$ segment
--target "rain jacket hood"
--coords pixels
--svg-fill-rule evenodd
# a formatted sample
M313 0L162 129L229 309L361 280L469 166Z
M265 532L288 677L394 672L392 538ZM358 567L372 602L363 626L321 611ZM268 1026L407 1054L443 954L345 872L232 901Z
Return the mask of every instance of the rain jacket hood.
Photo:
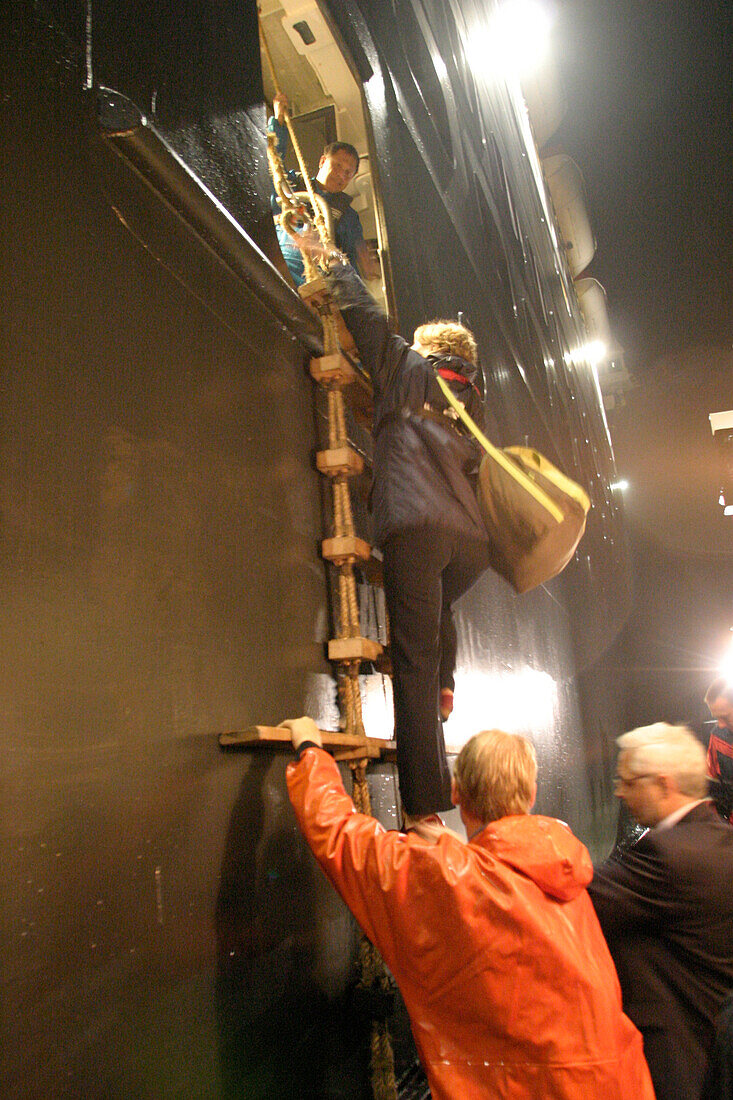
M578 896L591 881L593 872L592 864L587 850L564 823L548 817L523 815L504 818L487 826L472 842L487 851L507 865L531 879L544 894L561 901L568 901Z
M387 964L402 991L420 1057L428 1076L433 1100L653 1100L653 1091L643 1054L641 1035L622 1012L619 983L585 886L592 873L588 852L563 823L537 816L508 817L489 825L467 844L448 834L432 846L413 836L385 830L375 820L357 813L341 782L338 766L323 750L309 747L287 771L288 789L297 820L317 860Z

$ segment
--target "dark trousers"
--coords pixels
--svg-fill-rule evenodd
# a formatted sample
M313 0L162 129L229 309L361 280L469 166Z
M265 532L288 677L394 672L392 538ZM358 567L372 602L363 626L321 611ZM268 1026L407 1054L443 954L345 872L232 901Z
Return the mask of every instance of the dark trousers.
M417 528L392 536L384 546L384 586L389 615L398 775L404 811L415 816L450 809L450 776L439 710L439 688L452 687L457 645L457 638L452 609L453 602L469 589L490 564L490 548L484 541L469 540L458 534L436 528Z
M733 1100L733 993L731 993L724 1003L716 1022L715 1040L710 1056L707 1073L699 1100Z
M715 1100L720 1100L713 1094L701 1093L706 1061L705 1050L690 1030L684 1027L670 1028L638 1025L642 1033L645 1057L648 1064L657 1100Z

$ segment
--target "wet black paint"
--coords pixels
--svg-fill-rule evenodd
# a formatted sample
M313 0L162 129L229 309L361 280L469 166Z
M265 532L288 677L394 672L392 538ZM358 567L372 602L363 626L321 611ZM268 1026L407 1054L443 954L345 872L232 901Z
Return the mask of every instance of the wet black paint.
M325 724L335 720L333 690L323 648L331 630L320 556L320 488L311 462L323 421L305 369L306 348L120 163L99 132L94 85L105 85L132 100L272 261L277 262L261 131L264 124L254 5L196 5L168 14L145 5L93 4L90 53L85 10L15 4L3 10L3 361L0 484L0 742L2 753L3 1094L9 1097L360 1097L365 1095L364 1036L348 1014L356 931L303 847L284 794L284 754L223 755L215 733L308 711ZM459 656L479 729L496 680L530 671L529 685L549 691L548 726L537 733L541 810L565 817L584 838L602 848L616 829L608 784L616 699L598 664L626 609L626 571L622 527L607 490L612 468L593 387L560 364L578 321L558 321L560 285L550 279L543 313L537 272L551 269L505 101L483 103L461 52L467 6L405 4L399 36L381 6L346 4L332 11L366 76L389 233L400 322L405 332L427 316L464 309L478 333L501 442L526 434L577 466L596 507L579 559L561 580L519 601L497 577L487 576L462 607ZM393 769L380 765L371 778L376 811L386 825L395 825ZM412 1059L403 1020L395 1022L399 1070ZM454 93L446 98L436 74L436 50L446 59Z

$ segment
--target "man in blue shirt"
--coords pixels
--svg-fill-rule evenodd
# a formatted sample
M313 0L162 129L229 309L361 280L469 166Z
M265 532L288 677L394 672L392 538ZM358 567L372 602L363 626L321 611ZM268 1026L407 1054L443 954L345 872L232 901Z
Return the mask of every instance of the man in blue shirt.
M311 182L315 192L325 200L330 209L336 247L347 256L352 265L368 279L378 277L378 267L370 257L365 241L359 216L352 206L352 198L344 191L357 174L360 157L353 145L343 142L334 142L326 147L320 160L317 174ZM305 278L302 254L285 229L276 222L276 230L282 253L296 287L301 285ZM273 102L274 116L268 120L268 131L275 134L278 153L283 160L288 147L288 132L285 123L285 113L288 108L286 96L277 94ZM289 181L294 190L306 190L302 177L293 172L288 172ZM280 206L273 188L271 201L274 216L280 215Z

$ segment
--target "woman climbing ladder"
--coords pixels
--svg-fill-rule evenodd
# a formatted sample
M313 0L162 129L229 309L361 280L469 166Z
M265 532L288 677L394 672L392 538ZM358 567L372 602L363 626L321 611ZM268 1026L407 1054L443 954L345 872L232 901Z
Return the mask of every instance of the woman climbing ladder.
M413 346L389 331L387 320L351 267L335 264L329 278L331 290L357 346L362 363L370 372L374 389L374 491L375 541L383 549L385 593L389 612L398 770L401 796L409 824L451 808L450 779L439 707L440 692L452 691L457 641L451 606L492 563L492 549L475 497L475 480L480 454L473 438L464 431L435 380L438 371L475 420L482 420L482 397L477 385L476 346L470 331L454 322L439 322L417 329Z

